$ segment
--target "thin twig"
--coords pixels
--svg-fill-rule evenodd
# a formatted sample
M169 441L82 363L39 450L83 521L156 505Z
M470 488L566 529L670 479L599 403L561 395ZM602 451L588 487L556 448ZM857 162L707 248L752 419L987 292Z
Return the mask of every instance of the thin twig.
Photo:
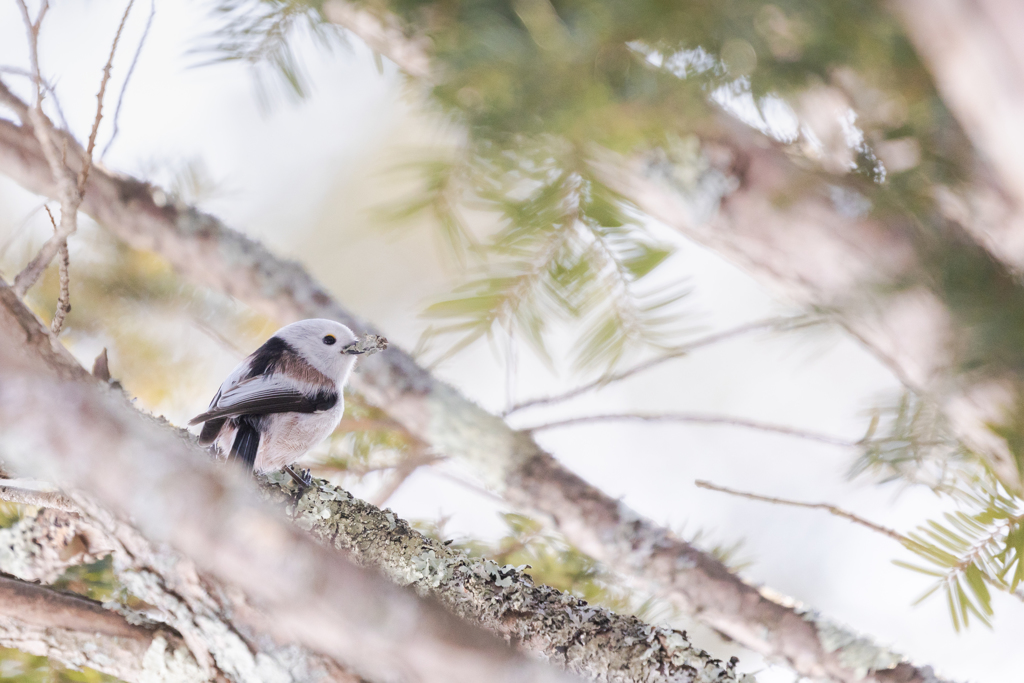
M42 87L49 94L60 119L63 130L68 130L69 128L54 85L43 80ZM22 76L32 79L32 73L28 70L16 67L4 66L0 66L0 73L7 73L15 75ZM12 102L0 96L0 101L7 101L8 104L13 107L19 104L24 108L25 117L23 119L19 113L22 124L31 125L27 117L27 108L16 96Z
M781 434L847 448L852 448L862 445L864 441L854 441L816 432L740 418L698 413L621 413L584 416L566 419L524 428L520 431L533 433L539 431L595 422L628 421L669 422L731 426Z
M788 506L812 509L820 509L864 527L887 536L905 546L909 546L912 542L909 538L895 530L877 524L836 506L825 503L807 503L735 490L702 480L696 480L695 485L700 488L721 492L731 495L758 501ZM1013 591L1004 583L996 580L984 573L982 577L986 583L999 590L1003 590L1024 603L1024 596L1018 591ZM984 544L976 544L976 549L962 560L952 571L947 574L947 580L953 573L965 571L966 567L976 560L981 548Z
M51 508L73 513L81 513L80 508L75 502L61 492L55 491L41 491L0 484L0 500L13 503L40 507Z
M436 468L430 472L438 477L449 481L471 492L475 493L492 501L503 505L507 505L508 501L484 487L454 474Z
M35 283L57 254L66 248L67 239L77 230L77 213L82 201L92 162L92 155L102 114L103 100L118 42L134 0L130 0L115 35L108 60L104 68L97 100L97 111L77 179L66 163L68 137L62 136L63 147L59 150L54 140L55 134L53 125L42 111L43 80L39 69L38 50L38 35L42 19L48 6L45 0L35 24L30 19L25 0L16 0L20 7L28 35L33 78L36 86L36 105L28 112L35 133L50 166L52 175L57 186L61 207L61 217L60 226L53 236L44 243L36 255L15 278L13 290L21 298Z
M244 358L249 353L236 342L223 334L213 326L198 316L193 316L193 322L198 329L212 339L219 343L222 347L236 355Z
M121 88L118 99L113 119L113 131L100 156L103 159L115 140L119 132L119 117L125 93L129 82L132 76L149 33L155 14L155 0L151 0L151 9L144 30Z
M25 0L16 0L26 27L30 51L30 62L34 83L36 87L36 107L41 110L42 96L42 80L40 74L38 58L38 36L42 21L49 8L48 0L43 0L35 22L31 18Z
M417 469L423 466L428 466L444 460L444 456L428 453L421 448L402 460L392 471L390 475L368 502L378 507L382 507Z
M59 336L66 316L71 310L70 300L69 255L66 241L60 246L59 255L59 274L60 290L57 305L51 325L51 331L55 336ZM55 233L59 231L49 207L44 205L46 212L49 217Z
M800 319L787 316L756 321L702 337L680 347L675 351L639 364L634 367L613 375L600 378L594 381L558 395L528 400L515 405L501 413L503 417L527 408L563 402L652 368L671 360L685 356L695 350L748 333L766 329L782 327Z
M15 278L13 290L21 298L37 280L59 251L60 247L77 227L77 209L81 201L73 176L55 142L53 125L42 110L43 79L40 72L38 54L38 37L42 21L48 8L48 1L44 0L35 23L31 20L25 0L16 0L22 15L28 37L31 71L36 93L35 105L26 111L35 136L39 142L57 188L57 193L61 206L60 230L46 241L32 260Z
M106 88L108 83L117 46L131 9L135 0L129 0L114 38L108 59L104 67L99 91L97 95L97 108L96 113L86 149L85 158L78 179L78 189L79 195L84 195L86 183L92 162L92 156L99 125L102 119L103 102Z
M337 430L343 432L367 431L390 432L399 432L405 435L409 435L408 431L399 423L389 420L380 420L364 418L343 418L337 426Z
M697 487L721 492L736 496L769 503L804 508L824 510L834 515L855 523L887 536L904 545L909 544L909 539L902 534L892 529L876 524L857 515L830 504L824 503L808 503L744 492L717 485L708 481L698 480L695 483Z

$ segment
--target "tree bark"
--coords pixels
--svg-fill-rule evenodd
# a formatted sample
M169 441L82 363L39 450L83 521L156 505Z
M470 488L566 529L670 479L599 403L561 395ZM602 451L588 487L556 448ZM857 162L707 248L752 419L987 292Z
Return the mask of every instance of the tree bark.
M864 680L931 683L935 679L930 667L916 667L850 630L766 597L726 569L719 561L647 520L562 467L526 434L514 431L501 419L488 413L433 376L395 346L361 364L351 380L353 387L414 435L444 454L463 460L487 483L516 505L551 522L574 544L625 575L636 587L662 596L732 639L770 659L785 662L801 674L849 683ZM132 247L160 252L188 280L227 292L281 322L318 316L338 320L358 331L377 331L342 307L296 263L279 260L259 244L221 224L217 219L173 200L161 190L132 179L95 169L91 174L82 209ZM11 122L0 121L0 170L33 192L50 196L54 187L33 136ZM69 163L78 158L77 145L68 142Z
M51 584L70 568L112 556L115 580L143 606L139 612L116 600L102 607L153 630L151 642L137 658L137 648L127 647L115 656L119 642L107 641L97 656L83 663L84 654L74 651L74 642L56 643L45 655L71 667L87 666L127 681L178 683L185 681L335 681L341 683L361 683L360 679L325 657L295 645L280 645L270 638L261 617L245 601L238 590L223 591L216 582L198 574L191 563L152 546L127 524L117 524L113 515L89 502L85 503L97 516L90 516L77 504L78 514L43 508L29 508L13 526L0 530L0 571L26 581ZM0 628L25 633L22 624L6 622L0 615ZM24 647L12 641L11 646L36 654L41 654L28 639Z
M175 632L160 626L143 626L130 623L126 618L93 601L9 578L0 577L0 645L47 657L74 668L88 667L131 683L137 681L173 681L200 680L201 670L181 638Z

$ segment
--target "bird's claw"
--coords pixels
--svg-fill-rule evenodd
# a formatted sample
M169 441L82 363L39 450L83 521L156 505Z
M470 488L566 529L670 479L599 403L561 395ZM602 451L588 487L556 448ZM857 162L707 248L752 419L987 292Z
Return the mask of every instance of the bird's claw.
M307 468L302 469L300 474L295 472L295 470L289 465L284 467L284 469L297 483L305 489L311 487L313 484L313 479L310 470Z

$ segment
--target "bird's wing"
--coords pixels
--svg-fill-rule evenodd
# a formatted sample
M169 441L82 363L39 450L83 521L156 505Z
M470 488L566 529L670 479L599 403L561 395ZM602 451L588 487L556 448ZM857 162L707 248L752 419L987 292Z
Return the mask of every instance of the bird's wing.
M287 412L311 413L330 409L337 404L338 396L337 391L321 390L314 394L302 390L293 379L283 375L273 375L256 377L238 382L230 386L223 386L210 410L192 419L189 424L193 425L207 421L244 415L260 415Z

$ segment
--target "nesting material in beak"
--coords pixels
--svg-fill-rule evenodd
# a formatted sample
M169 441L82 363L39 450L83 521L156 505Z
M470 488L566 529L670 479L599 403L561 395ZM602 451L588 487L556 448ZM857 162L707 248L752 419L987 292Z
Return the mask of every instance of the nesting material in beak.
M341 353L349 355L372 355L384 350L388 347L388 343L387 339L381 336L368 333L365 337L341 349Z

